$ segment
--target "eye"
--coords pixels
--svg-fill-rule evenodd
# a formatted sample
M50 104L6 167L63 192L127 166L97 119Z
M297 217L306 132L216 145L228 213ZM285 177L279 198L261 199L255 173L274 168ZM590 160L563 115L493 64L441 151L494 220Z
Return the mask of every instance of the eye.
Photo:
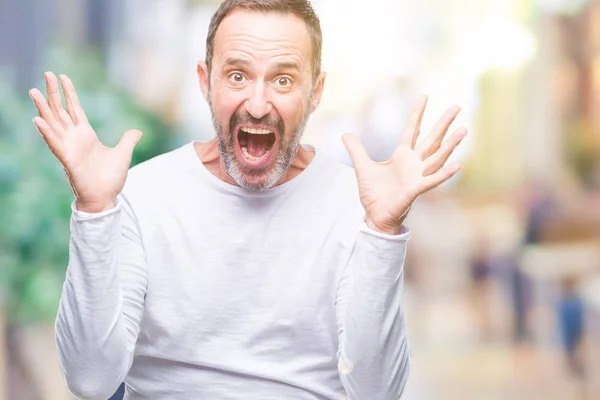
M276 82L278 86L284 88L288 88L292 83L291 79L288 77L280 77L278 78L277 78Z
M244 75L238 72L235 72L230 74L228 79L229 79L230 82L237 84L243 83L245 80L245 79Z

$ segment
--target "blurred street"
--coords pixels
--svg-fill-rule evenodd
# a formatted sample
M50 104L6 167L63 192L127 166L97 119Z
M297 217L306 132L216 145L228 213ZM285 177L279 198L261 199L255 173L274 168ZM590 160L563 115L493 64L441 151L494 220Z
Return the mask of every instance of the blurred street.
M600 393L600 0L423 0L313 0L323 28L323 68L328 74L323 101L309 120L302 140L348 165L351 161L340 139L345 132L359 135L372 159L386 161L398 141L411 106L420 94L430 95L422 130L427 133L444 110L455 103L463 109L450 130L466 127L470 133L450 161L460 161L465 168L449 182L419 199L406 221L412 233L405 269L404 306L414 367L403 400L597 400ZM54 320L68 260L70 203L74 199L63 172L30 121L36 112L27 94L30 87L42 88L44 70L70 75L92 125L105 145L114 145L126 130L134 128L145 132L132 159L132 166L194 140L205 141L215 136L210 114L197 82L196 63L204 58L206 32L219 0L0 0L0 39L0 63L0 357L0 400L70 400L62 380L54 342Z

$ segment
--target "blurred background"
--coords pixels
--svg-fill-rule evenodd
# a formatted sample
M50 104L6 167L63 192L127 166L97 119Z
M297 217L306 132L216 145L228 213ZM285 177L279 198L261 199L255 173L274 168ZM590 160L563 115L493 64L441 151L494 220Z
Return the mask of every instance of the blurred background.
M346 163L350 162L340 138L343 133L359 134L373 159L384 160L393 152L411 105L421 93L431 96L422 131L427 132L448 105L459 104L463 110L453 127L466 126L471 133L453 157L466 167L458 177L419 200L407 222L413 233L407 264L404 303L414 364L404 399L600 399L600 43L600 0L313 0L324 31L323 68L329 73L323 102L307 126L304 140ZM43 88L43 71L67 74L73 79L90 121L105 144L114 145L126 129L137 128L145 133L134 154L134 164L192 141L213 138L209 111L197 85L196 62L204 58L207 27L219 0L0 0L0 389L0 400L69 400L59 369L53 335L53 324L67 263L71 193L60 165L53 158L30 121L36 112L27 95L31 87Z

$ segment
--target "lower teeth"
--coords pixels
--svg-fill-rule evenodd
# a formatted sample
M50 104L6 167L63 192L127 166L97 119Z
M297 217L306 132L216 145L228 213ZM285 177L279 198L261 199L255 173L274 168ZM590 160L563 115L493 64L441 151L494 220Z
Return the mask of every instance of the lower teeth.
M263 154L262 156L256 157L250 154L245 146L242 146L242 152L244 156L248 159L253 161L257 161L263 159L268 153L268 151Z

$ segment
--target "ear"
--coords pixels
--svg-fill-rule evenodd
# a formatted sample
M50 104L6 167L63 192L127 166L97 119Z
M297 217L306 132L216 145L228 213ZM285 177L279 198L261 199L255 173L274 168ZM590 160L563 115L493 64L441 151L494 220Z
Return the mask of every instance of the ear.
M320 103L322 95L324 89L326 74L325 72L321 72L315 83L313 87L312 96L311 113L315 111Z
M197 72L200 85L203 94L206 100L208 100L208 94L210 86L210 77L208 72L208 68L206 62L200 61L197 65Z

